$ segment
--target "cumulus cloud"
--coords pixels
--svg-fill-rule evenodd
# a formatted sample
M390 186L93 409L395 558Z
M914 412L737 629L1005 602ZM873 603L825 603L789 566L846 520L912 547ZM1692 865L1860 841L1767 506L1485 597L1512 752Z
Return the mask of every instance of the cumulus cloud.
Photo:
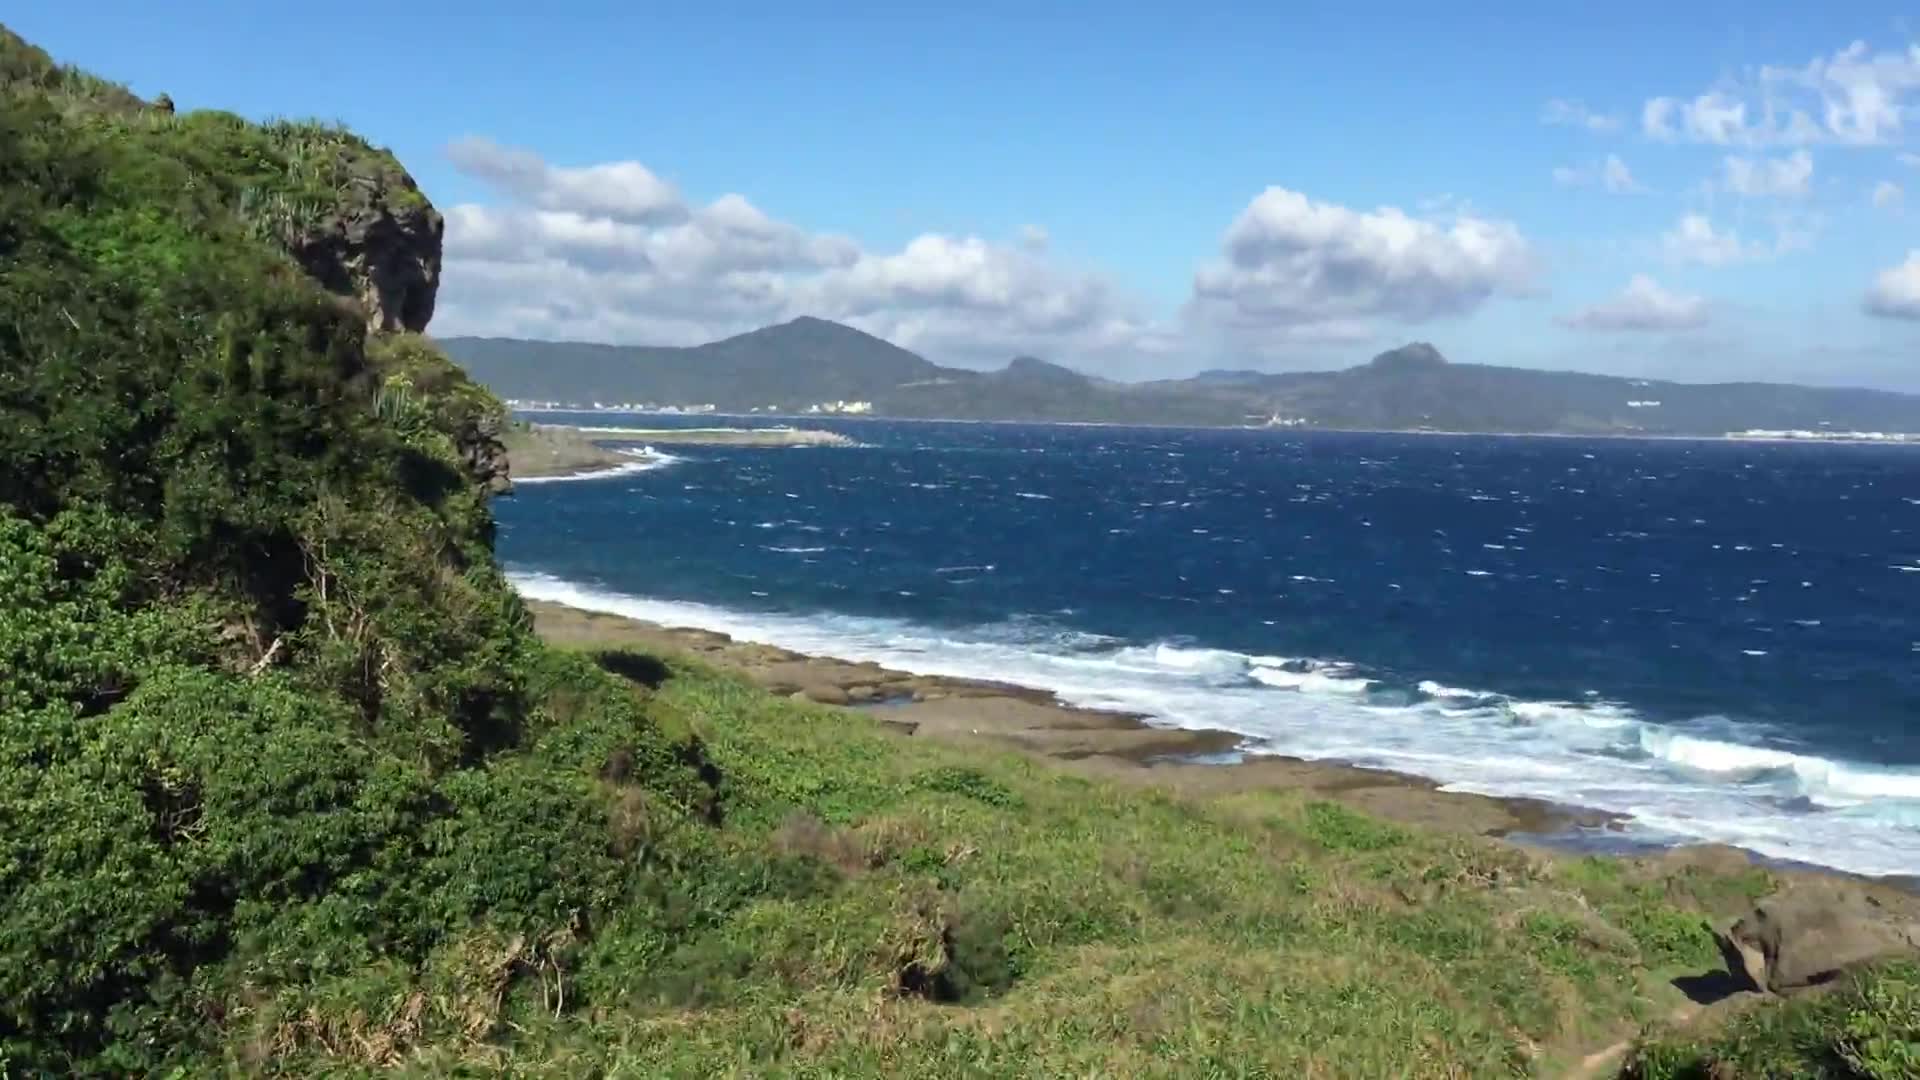
M1882 180L1877 183L1871 192L1871 202L1874 207L1881 209L1897 209L1903 204L1904 194L1901 186L1890 181Z
M1556 167L1551 173L1556 184L1567 187L1586 187L1596 183L1606 191L1615 194L1643 194L1648 190L1635 178L1627 164L1616 154L1609 154L1594 167Z
M1522 294L1531 287L1535 263L1531 247L1516 226L1459 210L1442 217L1414 217L1393 206L1365 212L1314 200L1298 192L1272 186L1251 201L1226 230L1222 258L1202 268L1195 276L1188 316L1213 327L1295 341L1350 341L1370 336L1373 319L1413 322L1470 312L1494 296Z
M1642 131L1653 139L1737 146L1828 144L1884 145L1901 136L1920 92L1920 44L1901 50L1875 53L1859 40L1829 56L1818 57L1798 67L1763 66L1690 98L1663 96L1646 100L1642 110Z
M1621 117L1615 114L1597 112L1578 101L1555 98L1545 103L1541 113L1541 121L1549 125L1579 127L1592 132L1605 134L1617 131L1623 126Z
M965 362L1001 360L1015 352L1035 352L1099 363L1106 356L1135 360L1167 349L1167 338L1104 278L1049 262L1044 229L1028 225L1013 246L969 236L922 235L897 252L870 252L848 237L813 232L773 217L738 193L695 204L638 161L614 162L573 169L550 165L533 153L470 137L447 148L454 165L505 196L500 204L469 203L448 208L445 283L437 329L452 332L650 343L695 343L806 314L848 322L901 344Z
M1762 258L1770 253L1764 244L1746 242L1733 229L1719 230L1707 216L1698 213L1684 215L1677 224L1662 237L1662 246L1668 258L1674 262L1719 267Z
M1750 197L1806 196L1809 192L1814 166L1811 154L1802 149L1785 156L1771 159L1730 156L1723 159L1723 185L1725 189L1739 195Z
M1868 313L1876 316L1909 320L1920 320L1920 249L1910 250L1904 262L1878 273L1865 298L1864 307Z
M1674 331L1702 327L1708 320L1708 305L1704 298L1670 291L1662 287L1651 276L1635 275L1619 295L1608 301L1581 309L1558 320L1570 328L1594 331Z
M464 137L448 145L447 154L455 167L503 192L540 208L628 222L675 220L685 215L685 204L674 187L637 162L618 162L579 168L552 167L531 151L503 146L485 137Z

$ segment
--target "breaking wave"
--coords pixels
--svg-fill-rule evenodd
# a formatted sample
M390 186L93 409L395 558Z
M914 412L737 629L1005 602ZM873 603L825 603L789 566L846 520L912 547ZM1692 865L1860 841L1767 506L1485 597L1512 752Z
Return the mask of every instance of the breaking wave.
M1228 730L1246 738L1244 752L1329 760L1426 776L1453 790L1544 799L1625 814L1641 838L1662 842L1711 842L1737 845L1768 855L1871 875L1911 873L1920 865L1920 770L1869 765L1796 752L1764 729L1718 716L1674 724L1655 723L1620 702L1530 700L1427 681L1394 681L1348 660L1261 656L1179 642L1131 643L1070 630L1031 616L956 631L886 618L749 612L696 603L651 599L607 591L538 573L513 573L512 580L524 596L676 626L698 627L802 652L880 664L922 674L988 679L1048 689L1073 704L1135 713L1167 726Z

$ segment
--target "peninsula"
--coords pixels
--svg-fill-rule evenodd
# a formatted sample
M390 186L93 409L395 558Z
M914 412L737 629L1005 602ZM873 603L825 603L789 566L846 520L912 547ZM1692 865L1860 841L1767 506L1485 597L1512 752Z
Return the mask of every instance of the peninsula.
M502 438L514 478L539 479L593 474L659 460L660 456L652 451L653 446L808 447L852 446L853 440L841 434L820 430L783 428L718 428L650 429L523 423L515 424Z

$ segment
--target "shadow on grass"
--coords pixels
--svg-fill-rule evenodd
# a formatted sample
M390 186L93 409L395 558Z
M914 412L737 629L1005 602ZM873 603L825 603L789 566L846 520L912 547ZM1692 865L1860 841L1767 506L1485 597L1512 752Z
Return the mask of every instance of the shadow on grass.
M1707 972L1697 975L1677 977L1671 983L1697 1005L1712 1005L1741 993L1758 993L1761 989L1747 973L1742 957L1724 938L1716 934L1716 941L1726 965L1725 970Z
M595 662L605 671L650 689L657 689L670 677L670 670L664 662L653 656L622 649L600 651L594 655Z

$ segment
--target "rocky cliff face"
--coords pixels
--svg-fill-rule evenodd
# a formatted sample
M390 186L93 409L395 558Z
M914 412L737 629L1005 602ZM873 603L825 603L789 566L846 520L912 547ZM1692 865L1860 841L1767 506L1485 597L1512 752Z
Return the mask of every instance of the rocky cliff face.
M307 227L289 246L300 264L331 291L356 298L365 310L370 331L424 331L433 314L441 268L444 220L419 191L411 176L396 165L365 165L348 181L338 208Z
M471 480L493 494L511 492L510 465L503 439L508 419L499 401L474 384L431 343L420 337L434 314L442 263L444 219L393 157L356 141L340 159L347 173L332 207L279 235L279 241L311 276L333 293L355 300L365 315L371 354L388 374L403 374L414 388L439 400L460 460Z
M504 413L490 413L477 419L456 438L456 444L470 478L493 495L507 495L513 492L510 456L504 442L507 420Z

